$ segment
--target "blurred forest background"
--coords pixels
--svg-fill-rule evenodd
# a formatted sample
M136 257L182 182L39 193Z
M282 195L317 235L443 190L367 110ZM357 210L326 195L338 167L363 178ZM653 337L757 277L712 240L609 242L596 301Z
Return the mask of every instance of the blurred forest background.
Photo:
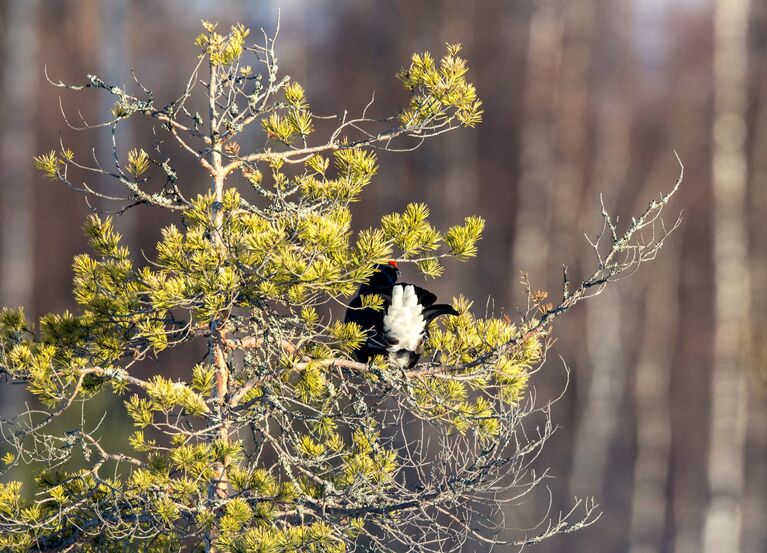
M108 116L112 98L96 92L65 93L45 82L44 65L52 79L82 83L89 72L132 89L131 65L161 103L178 96L196 60L194 42L201 18L273 30L280 8L279 68L303 84L316 114L360 113L375 90L374 115L388 115L407 101L394 75L415 50L442 51L444 42L461 42L485 108L485 122L475 130L460 130L432 140L415 152L380 155L381 171L356 208L358 229L411 201L428 201L437 225L444 228L475 212L488 219L487 231L475 262L448 265L445 278L429 285L442 296L464 293L481 313L491 295L496 309L512 313L525 296L519 272L526 271L534 287L561 292L562 264L569 266L571 281L592 270L596 261L583 235L599 231L600 192L609 211L628 217L641 211L649 200L672 187L678 172L675 149L686 166L686 180L671 209L684 211L684 222L656 261L559 320L547 365L533 377L539 403L566 393L552 410L559 429L537 462L537 471L551 467L552 515L569 508L573 496L595 496L605 514L593 527L533 547L538 552L767 552L767 235L762 226L767 218L767 3L754 0L495 0L348 1L248 0L2 0L0 10L0 304L23 305L31 316L75 307L70 292L72 256L86 249L80 226L90 209L81 195L44 180L32 168L32 155L58 147L59 133L79 156L94 153L108 164L112 152L109 131L78 133L68 130L58 107L93 122ZM166 216L148 208L126 212L117 223L137 255L151 251ZM547 495L522 502L506 519L510 526L527 526L547 508ZM173 375L189 368L201 352L161 358L151 370ZM184 191L203 191L208 182L191 161L179 171ZM135 125L121 138L124 147L152 145L152 127ZM1 386L0 413L10 414L25 400L10 386ZM107 423L114 439L120 440L120 408L111 411Z

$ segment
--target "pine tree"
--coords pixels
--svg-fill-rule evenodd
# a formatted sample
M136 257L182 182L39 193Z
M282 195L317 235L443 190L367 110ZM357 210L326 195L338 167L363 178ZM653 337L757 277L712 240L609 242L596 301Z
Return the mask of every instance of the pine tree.
M73 291L79 312L44 315L34 326L20 309L5 309L0 316L0 369L8 381L21 381L41 405L2 423L5 471L19 464L42 464L31 496L15 481L0 483L0 548L4 551L227 551L233 552L459 550L468 539L482 548L501 543L528 544L591 523L597 514L591 501L573 521L564 516L532 535L500 534L504 507L535 489L541 478L530 465L553 430L547 406L536 407L527 381L544 359L552 320L656 255L670 229L658 226L660 213L675 190L655 201L621 233L605 212L603 231L593 243L599 263L593 274L571 289L566 277L561 302L548 304L545 293L527 289L527 305L517 323L506 315L477 317L464 297L452 299L459 314L434 327L419 365L402 370L381 357L360 364L351 355L364 338L363 328L340 322L337 309L373 274L376 264L392 260L415 264L426 277L440 277L445 259L467 260L476 255L485 222L475 215L444 231L430 224L428 206L415 203L382 218L379 226L352 233L350 206L377 174L376 152L411 148L439 134L480 123L483 109L456 44L440 58L417 53L397 76L412 97L396 117L373 119L370 105L358 118L340 117L328 139L315 140L315 116L301 84L278 74L273 36L250 46L248 29L238 24L222 35L214 24L203 22L199 61L178 99L160 108L137 78L138 95L90 75L84 85L52 84L74 90L93 88L114 96L112 118L103 124L114 135L128 118L149 117L211 178L209 193L187 198L171 159L136 147L121 151L114 140L114 172L81 160L66 146L34 158L37 169L86 195L117 201L122 210L144 205L177 212L177 223L163 228L154 253L138 267L109 217L92 214L83 225L92 253L75 256ZM108 391L119 396L135 428L120 451L107 451L101 439L110 421L88 421L62 432L52 427L57 418ZM177 382L160 373L146 379L135 376L136 363L195 340L207 340L208 356ZM125 189L124 197L106 196L72 174L90 173L111 177ZM247 153L238 142L247 130L264 135L265 146ZM202 91L208 107L205 115L192 110L190 99ZM381 307L380 298L372 297L365 305ZM84 456L84 468L76 467L75 456Z

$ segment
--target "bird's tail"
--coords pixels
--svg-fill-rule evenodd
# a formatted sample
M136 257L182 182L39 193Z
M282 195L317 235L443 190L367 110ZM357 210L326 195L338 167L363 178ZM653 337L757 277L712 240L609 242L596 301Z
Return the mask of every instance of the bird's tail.
M428 307L423 310L423 316L426 323L427 324L437 317L443 315L459 315L458 311L449 304L436 304Z

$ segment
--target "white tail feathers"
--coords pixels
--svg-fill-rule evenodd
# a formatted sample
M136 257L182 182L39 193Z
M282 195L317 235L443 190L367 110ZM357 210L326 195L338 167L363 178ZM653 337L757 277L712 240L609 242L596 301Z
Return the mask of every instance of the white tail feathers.
M414 286L397 285L393 287L391 303L384 317L384 333L396 343L388 348L391 353L403 349L415 352L424 334L425 326L423 315L423 306L419 305Z

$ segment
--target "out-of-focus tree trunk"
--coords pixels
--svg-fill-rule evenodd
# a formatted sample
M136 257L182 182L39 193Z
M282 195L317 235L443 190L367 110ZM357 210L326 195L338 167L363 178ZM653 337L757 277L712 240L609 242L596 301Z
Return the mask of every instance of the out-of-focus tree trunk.
M767 235L764 231L763 219L767 211L767 36L763 36L761 49L755 51L753 57L755 74L760 76L755 90L758 101L753 122L753 145L751 151L751 165L749 199L751 226L750 270L751 296L750 323L752 332L751 349L751 368L747 376L752 382L749 388L747 431L746 483L744 497L744 516L741 548L743 553L764 553L767 542L767 441ZM767 35L767 8L754 6L754 26L760 28L763 35Z
M30 307L33 296L32 288L34 235L32 173L32 155L36 153L34 128L35 96L39 72L37 60L37 35L29 29L35 29L38 10L38 0L9 0L6 5L6 16L4 42L3 82L4 86L2 144L2 185L0 189L0 203L2 207L2 243L0 249L0 300L3 305L23 306Z
M702 457L679 440L687 437L689 426L684 425L679 433L674 436L672 396L677 404L686 400L674 395L685 366L674 363L684 348L680 347L682 316L681 294L687 284L682 282L683 266L688 260L688 248L682 232L666 242L658 258L645 272L646 277L644 318L637 362L634 390L637 449L632 490L630 538L630 553L659 553L665 550L666 538L672 538L671 551L692 553L699 550L699 503L690 485L690 476L685 480L679 476L690 474L690 458ZM651 190L656 191L667 185L672 148L677 148L686 166L687 181L696 182L695 166L704 161L708 124L704 109L708 95L697 84L702 72L696 74L684 73L670 95L675 101L668 124L668 138L659 143L653 169L645 178ZM700 441L700 431L697 423L693 440ZM680 465L674 478L671 473L675 461ZM668 528L674 528L674 534L668 533ZM673 513L673 520L669 520L669 511Z
M544 288L549 250L549 238L547 234L549 211L549 189L553 180L554 150L553 107L555 99L555 84L559 79L561 65L563 30L563 0L543 0L532 3L528 36L524 82L522 125L520 136L520 173L517 185L516 206L516 216L507 282L507 299L515 298L518 292L520 271L529 275L533 288ZM536 497L527 508L527 513L536 513L548 507L544 503L545 497ZM548 383L539 381L538 385L545 389Z
M678 201L684 215L683 225L672 239L678 241L680 281L680 317L669 391L672 399L669 405L672 441L670 450L668 496L670 521L665 550L677 553L700 553L706 494L706 422L710 406L707 398L709 373L706 369L712 358L714 326L711 315L711 302L713 283L709 261L710 243L707 231L710 227L710 196L700 189L700 184L707 182L710 174L710 90L699 83L710 80L710 65L705 54L694 52L685 55L678 50L690 50L682 40L668 55L681 67L676 84L670 91L671 97L668 138L658 149L659 157L670 154L676 148L685 165L685 181Z
M516 276L520 270L530 274L534 284L541 282L545 275L549 244L546 221L548 210L548 192L553 176L554 154L552 110L555 88L552 84L557 81L561 63L563 26L562 15L563 4L561 0L542 0L533 4L528 43L525 84L523 129L521 135L521 172L518 188L517 220L512 255L512 269L510 273L508 298L514 297L518 283Z
M630 553L660 553L663 549L663 543L666 526L666 495L669 471L671 432L669 403L670 399L670 378L676 343L679 314L679 248L677 240L670 240L666 244L660 258L656 260L651 274L647 275L645 291L645 308L642 334L634 384L634 394L636 406L637 448L634 476L631 515Z
M131 2L124 0L100 0L100 42L99 55L100 75L106 82L115 84L129 90L139 87L133 81L129 68L133 65L130 54L130 45L127 28ZM124 243L133 250L135 245L135 215L133 210L127 210L116 221L118 228L124 237ZM116 139L118 152L124 152L133 147L132 140L133 136L131 120L120 122ZM104 167L114 167L113 145L111 133L101 131L102 141L99 153ZM109 119L114 102L114 96L102 94L98 117L101 122ZM101 184L111 196L124 193L124 188L110 179L105 178ZM94 207L100 210L109 212L120 208L113 202L96 198Z
M599 297L585 305L583 347L574 341L569 342L568 349L582 351L575 376L577 416L573 440L572 464L569 480L570 494L581 497L596 496L609 512L611 523L598 533L585 533L575 538L578 550L619 550L626 543L626 533L618 530L626 515L620 500L630 478L629 466L625 464L610 468L611 455L625 411L624 403L628 366L628 353L624 338L633 322L627 315L638 294L630 294L624 287L612 287ZM599 198L602 193L609 212L615 213L628 178L631 155L631 133L633 118L631 103L625 101L625 96L631 89L631 73L623 68L631 65L630 48L611 34L616 31L600 32L592 30L591 35L599 37L599 42L613 51L613 57L595 56L595 71L599 71L602 82L594 86L588 95L594 107L595 131L593 149L593 169L586 155L590 150L586 131L582 129L580 153L560 168L561 174L570 176L559 186L570 187L570 242L564 242L565 249L578 251L582 266L591 267L597 260L587 241L573 242L583 229L593 236L594 226L599 220ZM597 13L610 13L616 7L600 3L591 7L592 17ZM625 31L631 25L620 18L615 24ZM584 121L579 124L587 129L585 97L583 103ZM563 208L558 218L566 216Z
M38 0L8 0L5 7L6 11L3 51L3 121L0 151L0 209L2 214L0 252L0 305L23 306L33 313L37 307L32 305L34 297L34 209L32 157L36 152L34 117L39 66L37 60L37 26ZM3 414L18 413L25 396L18 392L11 394L5 386L3 396L0 400Z
M478 132L472 130L471 132L455 133L447 133L442 141L444 159L450 160L446 167L441 190L445 216L444 226L460 223L465 215L478 212L477 181L479 153ZM474 4L455 0L444 2L441 29L442 42L452 43L460 40L465 49L471 49L474 37L473 32ZM471 286L478 280L469 278L470 272L460 266L451 276L451 287L471 297L486 295L486 291Z
M623 304L625 299L620 288L612 288L586 306L586 336L587 356L578 378L578 389L584 390L579 409L581 414L574 440L573 466L570 478L570 492L577 496L601 495L604 488L610 444L618 422L626 378L626 353L622 339ZM605 77L614 86L606 86L597 103L597 128L593 182L587 193L595 201L599 193L605 193L606 202L613 203L626 180L630 159L631 106L615 90L626 89L628 76L624 73L616 78ZM584 251L582 256L588 264L594 262L594 251ZM591 227L598 216L596 209L589 209ZM579 186L577 192L582 195L583 186ZM571 176L569 186L576 185ZM576 217L580 210L572 208ZM616 212L610 205L607 210ZM571 234L576 235L573 228Z
M745 148L747 96L746 92L747 48L749 0L717 0L715 14L714 74L715 112L713 133L714 255L716 315L715 348L711 390L710 441L708 463L709 502L707 508L703 538L703 553L739 552L742 520L747 401L745 369L747 337L751 334L748 327L749 285L746 210L747 169Z
M553 173L547 189L550 198L546 240L550 242L551 253L549 261L548 287L558 286L561 281L559 270L561 265L577 258L576 252L582 242L582 235L576 228L586 180L590 167L589 129L590 123L589 103L593 92L590 88L591 80L592 53L594 44L595 0L570 0L564 3L564 34L559 84L550 84L555 90L553 129L556 135Z

